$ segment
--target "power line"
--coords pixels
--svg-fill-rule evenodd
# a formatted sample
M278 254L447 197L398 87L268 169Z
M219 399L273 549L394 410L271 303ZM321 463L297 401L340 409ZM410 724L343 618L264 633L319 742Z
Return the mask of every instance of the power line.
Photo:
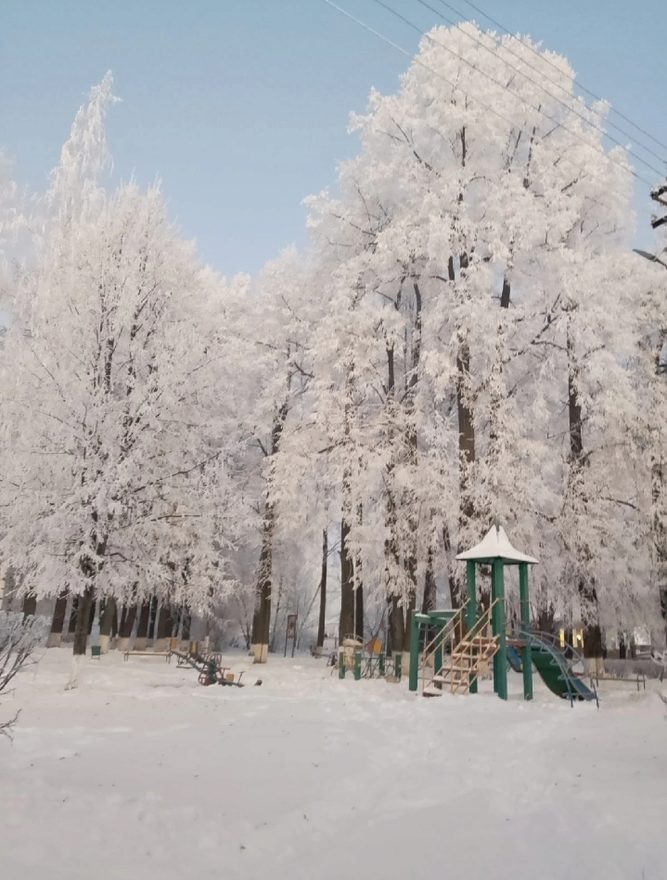
M441 79L452 88L461 90L466 97L470 97L461 87L422 61L411 52L390 39L331 0L322 0L326 4L358 25L365 30L378 38L383 42L396 50L416 64ZM526 134L525 130L517 126L514 122L491 106L476 98L474 100L482 107L495 115L510 126ZM635 173L626 166L622 166L625 170ZM537 135L536 140L541 140Z
M332 0L322 0L329 6L409 59L414 63L441 79L454 89L462 91L466 97L471 98L469 94L464 91L459 84L454 83L438 71L423 62L420 58L393 41L345 9L339 6ZM654 185L633 169L609 156L605 151L594 144L590 144L573 134L573 136L602 155L606 159L645 184L650 190ZM543 140L538 134L530 134L492 106L475 97L471 99L508 124L512 128L539 142ZM565 130L570 131L561 123L556 123Z
M420 4L432 12L448 24L460 31L472 41L484 49L541 90L552 99L565 106L573 113L581 118L618 146L625 146L612 136L603 128L588 120L579 112L565 103L562 99L548 91L542 83L537 81L501 56L497 49L492 49L480 40L468 33L461 25L445 15L424 0L416 0ZM667 160L652 148L643 143L634 135L608 118L604 119L599 111L589 108L608 126L636 142L637 146L663 164L667 165ZM539 74L540 78L549 83L569 97L571 92L554 79L546 76L544 72L521 56L510 45L506 45L502 48L514 57L524 65ZM513 37L543 62L547 62L553 67L558 70L557 66L538 52L529 44L517 37ZM451 10L454 14L464 19L467 17L459 10L444 0L435 0L440 4ZM654 171L656 170L630 147L625 147L628 151L649 168Z
M372 0L379 6L387 11L430 42L452 55L497 86L507 92L520 103L540 114L548 120L559 126L581 142L596 150L613 162L626 169L626 166L619 163L594 142L585 140L563 122L552 116L540 107L531 103L512 90L504 83L474 64L463 55L433 37L382 0ZM635 157L661 178L664 172L640 157ZM572 111L589 125L605 135L604 131L587 120L582 114ZM607 137L617 145L623 148L623 144L610 135L606 134ZM650 186L650 182L644 181ZM639 179L639 175L634 172Z
M451 81L441 73L423 62L420 58L393 41L331 0L322 1L355 23L359 26L402 54L416 64L441 79L454 89L462 91L467 98L472 97L462 89L460 85ZM571 132L575 138L599 153L608 161L630 174L651 189L653 184L633 169L609 156L606 152L595 144L588 143L575 134ZM473 96L472 100L508 124L512 128L539 142L543 140L538 134L530 134L492 106ZM556 124L565 130L570 131L562 123L556 122Z
M663 149L667 150L667 145L655 137L619 110L612 106L611 111L659 146ZM512 36L511 32L501 23L495 19L470 0L463 0L469 6L506 34ZM578 87L596 101L603 101L603 99L579 81L577 81ZM559 68L549 59L542 56L530 45L521 41L526 47L556 70L560 72Z

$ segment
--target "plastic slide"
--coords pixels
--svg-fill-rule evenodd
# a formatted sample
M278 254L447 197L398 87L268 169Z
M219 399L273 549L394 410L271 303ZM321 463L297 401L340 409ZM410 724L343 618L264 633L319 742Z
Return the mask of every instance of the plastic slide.
M522 673L522 660L520 650L509 643L506 647L507 660L511 668L518 673Z
M533 664L548 688L555 694L561 698L574 700L598 700L595 692L585 684L583 680L575 674L564 653L550 643L548 638L535 633L520 633L520 639L529 639ZM513 669L518 672L522 671L521 651L514 645L507 645L507 656L508 662Z

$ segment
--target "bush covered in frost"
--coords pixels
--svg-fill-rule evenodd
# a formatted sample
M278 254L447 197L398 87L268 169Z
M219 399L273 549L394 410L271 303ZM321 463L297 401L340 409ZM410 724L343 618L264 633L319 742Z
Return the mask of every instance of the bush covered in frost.
M24 618L21 613L4 613L0 614L0 697L5 693L15 676L23 669L36 661L31 659L34 650L45 642L48 629L48 621L44 618L31 616ZM10 731L18 716L18 711L13 718L6 720L0 719L0 734L9 735Z

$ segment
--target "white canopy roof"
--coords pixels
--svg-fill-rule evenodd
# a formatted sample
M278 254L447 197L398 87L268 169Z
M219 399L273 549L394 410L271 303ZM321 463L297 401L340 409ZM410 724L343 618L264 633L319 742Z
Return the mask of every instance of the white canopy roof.
M523 562L533 564L537 564L538 560L515 549L511 544L502 526L494 525L480 543L469 550L456 555L456 560L483 560L487 561L500 558L511 563Z

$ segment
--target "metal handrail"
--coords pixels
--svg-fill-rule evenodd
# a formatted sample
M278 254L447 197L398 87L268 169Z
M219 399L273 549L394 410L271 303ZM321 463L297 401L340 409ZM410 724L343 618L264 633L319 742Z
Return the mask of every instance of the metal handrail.
M531 628L528 630L522 630L522 632L529 632L537 636L544 641L547 641L561 653L565 658L573 666L580 663L585 670L584 656L575 648L568 644L566 646L567 650L572 652L574 659L573 663L565 654L565 650L560 642L560 637L546 631L536 630Z
M476 637L476 631L482 630L483 626L488 626L491 621L492 610L496 605L505 600L498 598L493 600L486 610L478 619L474 625L463 637L463 639L472 638Z
M499 598L492 602L475 623L462 637L457 646L466 640L473 640L478 637L482 631L491 624L491 617L493 609L498 603L504 601ZM471 669L469 677L468 686L478 678L478 673ZM441 669L435 672L435 674L444 674L448 667L444 663ZM450 677L450 690L454 691L454 679ZM473 656L473 646L471 645L470 652L470 656ZM450 672L454 667L450 666ZM455 646L452 653L456 651Z
M451 632L457 625L462 623L463 615L468 605L469 600L466 600L454 614L443 626L422 650L422 669L425 664L424 662L427 655L434 653L436 649L442 645Z
M572 685L572 679L577 677L570 667L573 665L565 655L561 647L559 638L553 634L531 629L518 629L518 636L530 639L534 638L536 642L543 646L556 662L561 670L561 676L566 684L568 697L572 708L574 704L574 699L577 694ZM591 678L591 687L598 709L599 707L599 700L596 687ZM583 657L573 648L571 648L577 662L583 663Z

